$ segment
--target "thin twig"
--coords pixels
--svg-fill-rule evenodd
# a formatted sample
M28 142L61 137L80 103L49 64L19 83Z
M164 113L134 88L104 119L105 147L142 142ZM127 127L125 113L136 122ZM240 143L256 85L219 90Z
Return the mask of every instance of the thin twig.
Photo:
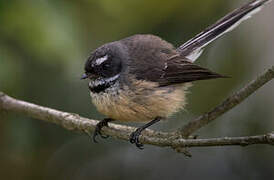
M190 122L181 128L177 129L177 133L182 135L183 137L187 137L199 129L203 127L234 107L239 104L249 96L265 84L274 78L274 66L270 68L264 73L254 80L252 81L243 88L228 98L222 103L209 112L206 113L200 116L194 120Z

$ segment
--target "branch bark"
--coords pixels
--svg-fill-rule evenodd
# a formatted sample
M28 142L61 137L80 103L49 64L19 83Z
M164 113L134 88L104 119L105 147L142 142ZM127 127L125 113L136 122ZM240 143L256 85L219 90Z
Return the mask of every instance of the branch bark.
M274 78L274 66L270 68L264 73L248 84L243 88L234 94L229 97L223 102L212 110L200 116L194 120L190 122L181 128L178 129L177 133L182 135L183 137L187 137L194 132L208 124L223 114L242 102L243 101L257 90L265 84Z
M145 130L140 137L140 141L145 144L149 144L162 147L171 147L174 149L179 149L182 147L198 147L219 146L236 145L245 146L255 144L267 144L274 145L274 132L263 135L239 137L226 137L206 139L184 139L184 138L200 128L204 126L241 102L251 94L270 80L274 78L274 66L260 76L255 80L250 83L244 88L230 97L219 106L210 112L197 118L195 121L189 123L178 131L170 132L165 132L149 130ZM59 125L65 129L89 133L94 131L96 125L99 121L82 117L77 114L59 111L54 109L41 106L13 98L1 92L0 93L0 111L9 111L24 114L30 117L52 123ZM128 140L131 132L136 129L133 127L109 123L109 127L105 127L102 129L102 133L106 134L118 139Z

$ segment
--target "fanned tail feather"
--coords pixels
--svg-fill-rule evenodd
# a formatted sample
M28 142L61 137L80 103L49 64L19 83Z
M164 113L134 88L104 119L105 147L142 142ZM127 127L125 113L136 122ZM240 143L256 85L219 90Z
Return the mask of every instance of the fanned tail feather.
M178 47L177 51L182 55L180 56L186 57L189 61L193 62L202 54L203 50L203 48L215 40L228 32L229 32L239 25L241 22L249 18L253 15L259 11L260 11L264 4L271 1L272 0L254 0L233 11L225 16L219 20L214 24L205 29L205 30L194 37L179 47Z

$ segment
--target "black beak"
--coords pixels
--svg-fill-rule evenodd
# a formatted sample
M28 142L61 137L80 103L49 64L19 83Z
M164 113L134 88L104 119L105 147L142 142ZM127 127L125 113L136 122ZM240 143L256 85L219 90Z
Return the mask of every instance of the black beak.
M81 77L81 80L89 78L88 77L88 76L85 72Z

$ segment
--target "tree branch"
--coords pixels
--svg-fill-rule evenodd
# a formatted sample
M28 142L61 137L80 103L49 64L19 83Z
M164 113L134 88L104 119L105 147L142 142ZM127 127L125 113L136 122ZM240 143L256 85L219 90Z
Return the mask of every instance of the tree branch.
M178 129L177 133L182 135L183 137L187 137L193 133L194 132L208 124L220 116L234 107L239 104L261 87L268 82L274 78L274 66L270 68L256 79L252 81L243 88L228 98L222 103L209 112L206 113L200 116L194 120L190 122L181 128Z
M244 146L255 144L267 144L274 145L274 132L263 135L239 137L226 137L206 139L183 139L195 131L204 126L238 104L274 77L274 66L238 92L233 95L211 111L199 117L194 121L189 123L178 131L170 132L153 131L148 129L144 131L140 137L140 141L145 144L149 144L162 147L172 147L173 149L180 150L185 147L194 147L217 146L237 145ZM1 92L0 93L0 111L9 111L24 114L30 117L59 125L65 129L89 133L94 131L96 124L100 121L85 118L73 113L64 112L15 99ZM109 127L105 127L102 129L102 133L106 134L118 139L128 140L131 132L136 129L133 127L109 123Z
M30 117L52 123L59 125L68 130L80 131L89 132L93 132L97 123L100 121L94 120L82 117L77 114L59 111L51 108L41 106L31 103L19 100L11 97L7 95L0 91L0 113L1 110L14 112L24 114ZM109 123L109 127L103 127L102 132L111 136L116 137L122 139L128 139L129 134L137 128L128 126L111 123ZM175 133L169 133L157 131L158 132L151 130L147 129L144 133L145 135L154 137L159 138L165 138L170 137L175 135Z
M43 120L49 122L54 123L61 126L66 129L71 130L89 132L93 131L98 121L85 118L81 117L76 114L64 112L49 108L37 105L23 101L15 99L4 94L5 93L0 93L0 109L20 113L25 114L30 117L37 119ZM181 138L174 133L167 133L156 131L146 130L141 137L141 141L142 143L154 145L164 147L168 146L173 148L186 147L218 146L233 145L240 145L244 146L254 144L274 144L274 133L270 133L265 135L241 137L230 137L206 139L185 139ZM103 133L119 139L128 140L130 132L136 129L135 128L128 126L114 124L110 122L109 127L103 127Z

